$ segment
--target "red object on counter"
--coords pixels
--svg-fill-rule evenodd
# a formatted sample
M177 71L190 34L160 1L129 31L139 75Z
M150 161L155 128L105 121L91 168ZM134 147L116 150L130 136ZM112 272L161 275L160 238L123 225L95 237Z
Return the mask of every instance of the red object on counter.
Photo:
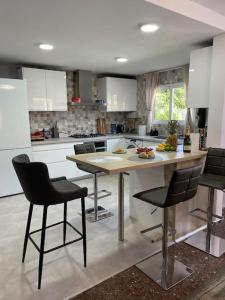
M81 99L77 97L75 97L71 99L71 102L74 103L80 103L81 101Z

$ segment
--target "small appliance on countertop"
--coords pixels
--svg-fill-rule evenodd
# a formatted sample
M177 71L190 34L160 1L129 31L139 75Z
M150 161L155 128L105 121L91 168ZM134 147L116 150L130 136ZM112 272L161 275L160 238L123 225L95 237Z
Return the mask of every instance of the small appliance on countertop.
M146 134L146 125L139 125L138 128L138 132L139 136L145 136Z
M45 139L44 135L43 130L37 130L31 133L31 142L38 141L43 141Z
M122 124L117 124L116 128L116 132L117 134L124 133L124 125Z
M111 134L116 134L117 132L117 125L114 123L112 123L110 127L111 129Z
M57 124L57 121L51 129L51 137L54 138L59 138L59 132Z

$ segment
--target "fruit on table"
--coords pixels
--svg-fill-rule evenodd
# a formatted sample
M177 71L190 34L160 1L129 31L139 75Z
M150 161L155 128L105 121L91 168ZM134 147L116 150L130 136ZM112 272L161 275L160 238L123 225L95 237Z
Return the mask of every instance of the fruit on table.
M175 149L173 150L168 150L171 151L176 151L178 143L177 132L179 125L178 121L174 120L170 120L172 121L168 122L168 127L169 135L166 141L166 144L170 145Z
M169 144L165 144L165 151L176 151L176 149L177 147L172 146L174 145Z
M124 154L126 152L124 148L117 148L114 152L118 154Z
M148 159L156 157L155 156L155 154L153 150L152 150L148 152L143 152L139 153L139 157L142 158Z
M136 152L137 154L144 153L148 153L152 151L153 149L149 147L150 148L146 147L142 147L144 148L140 147L138 148L137 148Z
M165 144L163 143L159 144L158 144L156 148L157 151L163 151L161 152L165 151Z
M167 151L176 151L176 147L175 147L172 145L167 143L165 144L159 144L156 149L158 151L162 151L160 152Z

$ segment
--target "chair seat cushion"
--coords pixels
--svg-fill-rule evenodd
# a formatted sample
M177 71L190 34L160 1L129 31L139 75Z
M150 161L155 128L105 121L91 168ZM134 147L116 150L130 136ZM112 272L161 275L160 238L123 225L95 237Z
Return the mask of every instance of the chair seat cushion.
M62 181L59 177L59 180L53 179L53 181L51 180L53 186L56 191L57 192L58 192L59 197L55 200L56 202L55 204L61 203L79 198L86 197L88 193L88 191L86 187L82 188L75 184L65 179L62 179Z
M206 174L201 175L200 179L199 184L200 185L204 186L209 187L220 190L225 190L225 176L218 175L214 174L204 173Z
M161 208L166 207L165 202L166 204L166 199L168 191L168 187L158 187L160 188L156 188L149 190L143 191L132 196L141 200L149 203L156 206L161 207Z
M88 173L93 174L98 173L102 173L102 172L98 170L93 168L94 167L90 167L86 165L79 164L77 165L79 169Z

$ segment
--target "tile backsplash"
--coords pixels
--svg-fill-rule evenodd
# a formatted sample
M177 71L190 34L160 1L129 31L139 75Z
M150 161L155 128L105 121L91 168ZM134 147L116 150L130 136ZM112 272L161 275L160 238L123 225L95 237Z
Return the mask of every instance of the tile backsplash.
M38 129L48 127L46 128L52 127L56 121L59 129L59 132L67 134L75 133L86 133L91 132L95 133L97 128L96 119L99 118L105 118L107 126L108 132L110 132L110 123L124 123L126 115L125 113L110 113L102 112L98 107L84 106L76 107L68 105L68 111L62 112L30 112L30 122L31 132Z
M100 107L94 106L74 106L68 105L68 111L62 112L29 112L30 122L30 127L32 132L41 128L48 128L53 126L56 121L60 132L65 134L78 133L85 133L96 132L96 118L105 118L107 126L108 132L110 132L110 123L124 123L126 117L126 113L120 112L113 112L111 113L103 111ZM67 91L68 103L73 96L74 86L73 76L73 72L67 72ZM94 74L93 79L92 89L93 91L93 101L97 99L96 77Z

